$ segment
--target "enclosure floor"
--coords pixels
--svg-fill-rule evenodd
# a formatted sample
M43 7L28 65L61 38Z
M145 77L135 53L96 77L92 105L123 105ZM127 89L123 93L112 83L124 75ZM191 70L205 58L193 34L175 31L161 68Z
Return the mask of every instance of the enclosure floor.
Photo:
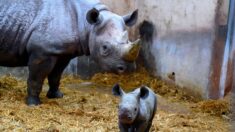
M158 108L150 131L176 132L174 131L183 132L203 131L220 132L228 132L231 124L229 116L230 112L230 98L229 96L222 100L212 101L213 100L204 101L185 95L182 89L178 89L174 86L165 84L165 83L159 80L155 80L146 74L144 79L140 79L146 72L141 71L140 73L134 73L128 76L130 79L126 81L124 74L123 76L105 73L96 75L90 80L82 80L78 78L68 77L63 77L61 84L61 90L64 94L64 97L60 99L49 99L45 97L48 87L47 82L46 81L41 94L42 105L31 107L25 105L26 89L26 82L11 76L4 76L0 78L0 131L57 131L102 132L107 132L118 131L117 116L117 112L118 98L111 95L111 87L114 81L120 82L121 85L128 90L135 86L140 85L139 83L144 83L152 87L157 94L158 98ZM139 82L136 79L139 77Z

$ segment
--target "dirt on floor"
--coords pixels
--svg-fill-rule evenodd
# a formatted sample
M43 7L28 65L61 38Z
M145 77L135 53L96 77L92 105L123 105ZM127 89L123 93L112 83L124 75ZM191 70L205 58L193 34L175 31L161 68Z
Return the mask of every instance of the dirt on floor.
M131 90L142 85L146 85L152 88L156 93L158 97L158 109L154 119L151 131L173 132L177 131L181 132L185 131L189 132L198 131L225 132L229 131L231 121L230 117L231 111L231 97L228 95L225 99L217 100L208 100L204 101L189 95L182 89L176 86L168 84L162 81L152 77L147 73L145 69L141 68L136 72L126 75L119 75L108 73L99 73L95 75L89 80L82 80L78 77L66 76L61 81L61 90L64 94L64 97L60 99L47 99L46 94L48 86L46 81L40 97L43 103L38 106L30 107L25 104L26 90L26 81L12 76L1 76L0 81L0 131L50 131L57 132L61 131L102 132L119 132L117 120L117 108L119 99L111 94L111 89L114 84L118 83L127 91Z

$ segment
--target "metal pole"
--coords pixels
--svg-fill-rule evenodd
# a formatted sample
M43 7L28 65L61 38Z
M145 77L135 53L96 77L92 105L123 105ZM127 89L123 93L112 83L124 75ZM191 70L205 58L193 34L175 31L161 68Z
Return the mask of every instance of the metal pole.
M228 66L229 59L230 53L233 51L231 51L233 47L232 44L233 41L232 41L234 37L234 27L235 19L234 21L235 9L235 0L230 0L229 9L228 25L228 29L226 43L225 47L223 60L221 73L220 84L220 88L219 86L220 92L220 98L224 97L224 93L225 89L226 81Z

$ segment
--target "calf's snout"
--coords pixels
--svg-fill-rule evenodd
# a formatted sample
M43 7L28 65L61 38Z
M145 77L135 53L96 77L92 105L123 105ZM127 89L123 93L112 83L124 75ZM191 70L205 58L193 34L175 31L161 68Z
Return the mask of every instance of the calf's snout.
M121 122L129 124L133 122L133 117L131 113L131 111L126 108L121 108L123 109L119 109L119 114L118 115L119 119Z

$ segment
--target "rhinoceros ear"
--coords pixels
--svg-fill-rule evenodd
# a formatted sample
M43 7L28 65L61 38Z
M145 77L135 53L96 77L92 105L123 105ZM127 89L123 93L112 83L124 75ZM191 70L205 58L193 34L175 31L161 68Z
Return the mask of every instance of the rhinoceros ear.
M146 87L147 86L141 86L140 91L140 98L144 98L143 99L147 97L148 97L149 91Z
M88 22L88 23L92 24L96 24L100 22L101 22L101 16L99 15L99 11L96 9L94 8L90 10L87 12L86 18Z
M121 96L125 93L124 92L120 86L118 85L120 84L115 84L112 89L112 94L116 96Z
M134 25L137 21L138 17L138 9L133 12L127 15L123 16L124 21L126 25L130 27Z

